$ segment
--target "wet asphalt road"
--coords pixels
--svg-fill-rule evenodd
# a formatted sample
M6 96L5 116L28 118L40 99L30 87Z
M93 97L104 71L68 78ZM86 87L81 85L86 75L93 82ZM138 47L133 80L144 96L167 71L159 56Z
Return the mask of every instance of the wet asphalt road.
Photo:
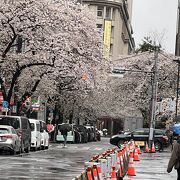
M13 180L37 179L40 180L70 180L81 173L84 169L84 162L89 161L92 156L96 154L101 153L109 148L114 146L109 145L109 139L105 138L100 142L90 142L86 144L68 144L66 148L62 148L62 145L57 143L51 144L49 150L43 150L15 156L4 155L0 155L0 180L8 179Z
M43 150L15 156L4 155L0 155L0 180L8 179L13 180L24 180L28 179L49 180L71 180L82 172L84 168L84 162L90 160L93 155L101 153L111 147L115 147L109 144L109 138L103 138L101 142L93 142L85 144L68 144L68 148L62 148L62 144L53 143L48 150L43 151ZM170 149L165 149L165 151L160 153L150 154L144 153L140 155L140 161L134 163L135 166L136 176L132 177L124 176L124 180L176 180L176 172L174 169L169 175L166 171L167 166L170 155Z

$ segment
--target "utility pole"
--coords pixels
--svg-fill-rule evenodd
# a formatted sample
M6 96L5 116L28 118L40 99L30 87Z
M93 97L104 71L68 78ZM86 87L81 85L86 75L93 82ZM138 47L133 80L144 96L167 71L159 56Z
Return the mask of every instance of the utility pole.
M158 51L156 48L154 56L155 61L154 68L154 75L152 87L152 97L151 112L150 126L149 133L149 147L152 147L153 138L154 134L154 127L156 116L156 107L157 95L158 79L158 69L157 65L158 61L157 63L158 59Z
M176 95L176 104L175 117L175 121L177 121L178 110L178 106L179 92L179 80L180 66L180 60L178 59L176 60L172 60L177 63L178 63L178 69L177 82Z

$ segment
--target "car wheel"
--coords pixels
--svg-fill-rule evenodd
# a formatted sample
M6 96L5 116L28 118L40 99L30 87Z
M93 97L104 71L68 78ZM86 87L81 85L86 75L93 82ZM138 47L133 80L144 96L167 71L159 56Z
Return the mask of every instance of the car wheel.
M160 151L162 148L162 146L160 142L155 142L154 144L156 151Z
M121 147L124 142L123 140L119 140L117 144L118 148L122 148Z

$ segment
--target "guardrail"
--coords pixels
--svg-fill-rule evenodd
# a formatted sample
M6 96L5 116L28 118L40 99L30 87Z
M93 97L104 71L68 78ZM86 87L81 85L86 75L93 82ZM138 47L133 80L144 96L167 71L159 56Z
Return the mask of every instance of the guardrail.
M135 174L135 170L134 166L133 161L139 161L140 148L135 146L134 141L128 141L130 142L126 142L120 147L122 148L117 148L109 149L101 154L96 155L92 157L92 159L84 164L85 168L85 170L78 176L73 179L74 180L104 180L108 179L115 180L122 180L125 175L127 174L130 176L134 176Z

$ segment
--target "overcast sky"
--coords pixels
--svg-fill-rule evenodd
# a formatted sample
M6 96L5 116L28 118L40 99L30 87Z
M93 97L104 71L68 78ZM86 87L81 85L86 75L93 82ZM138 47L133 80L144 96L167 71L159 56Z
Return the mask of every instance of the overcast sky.
M134 36L136 45L137 45L142 42L143 37L151 36L161 43L163 47L167 52L174 53L175 49L176 24L177 20L177 16L178 0L133 0L132 24L134 32Z

